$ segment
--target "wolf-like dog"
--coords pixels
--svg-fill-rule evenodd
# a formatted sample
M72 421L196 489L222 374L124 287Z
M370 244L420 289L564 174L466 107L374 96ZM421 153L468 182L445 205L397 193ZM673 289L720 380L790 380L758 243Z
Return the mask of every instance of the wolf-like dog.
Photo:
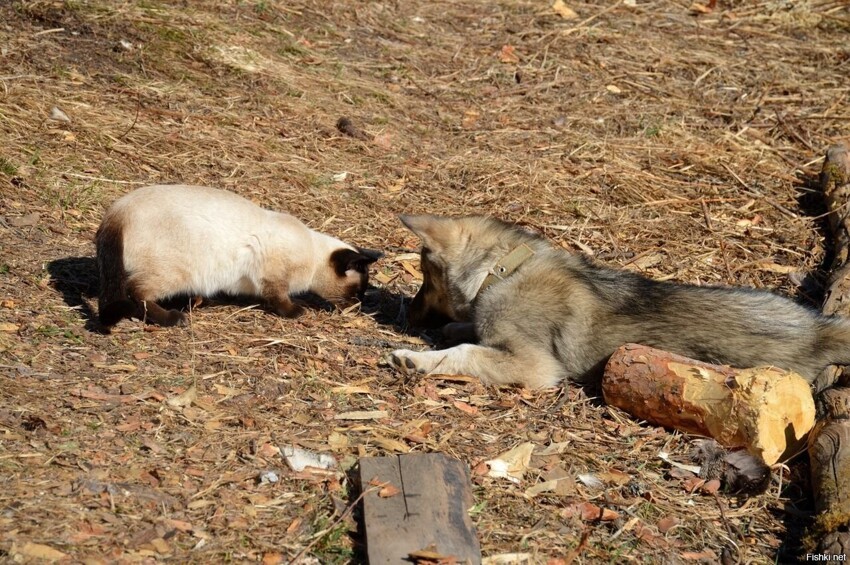
M422 240L421 263L424 281L410 308L410 320L415 326L435 321L450 321L443 332L477 338L477 343L464 343L444 350L426 351L396 350L387 356L388 363L405 373L467 374L491 384L519 384L531 388L550 387L564 380L587 382L597 378L614 349L628 342L640 343L705 361L743 367L770 365L795 371L810 382L829 364L850 362L850 322L839 317L826 317L787 298L754 289L727 287L705 287L656 281L631 272L604 267L580 255L554 248L545 239L502 221L486 217L445 217L422 215L400 217L401 221Z

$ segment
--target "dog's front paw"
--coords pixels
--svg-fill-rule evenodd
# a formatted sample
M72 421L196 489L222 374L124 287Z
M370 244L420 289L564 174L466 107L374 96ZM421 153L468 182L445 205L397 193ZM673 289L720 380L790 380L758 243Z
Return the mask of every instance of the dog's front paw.
M388 365L393 367L403 373L407 375L424 372L423 368L418 367L414 359L416 352L402 349L403 350L396 350L386 355L384 360Z

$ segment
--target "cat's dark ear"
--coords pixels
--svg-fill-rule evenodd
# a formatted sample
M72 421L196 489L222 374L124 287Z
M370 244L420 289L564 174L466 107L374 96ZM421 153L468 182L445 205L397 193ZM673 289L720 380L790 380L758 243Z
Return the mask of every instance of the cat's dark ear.
M384 256L383 252L376 250L365 248L357 247L358 252L363 256L368 259L368 264L372 263Z
M330 262L338 276L344 277L347 271L354 270L361 273L366 273L368 270L368 265L374 262L383 255L377 251L365 249L338 249L333 252L330 257Z

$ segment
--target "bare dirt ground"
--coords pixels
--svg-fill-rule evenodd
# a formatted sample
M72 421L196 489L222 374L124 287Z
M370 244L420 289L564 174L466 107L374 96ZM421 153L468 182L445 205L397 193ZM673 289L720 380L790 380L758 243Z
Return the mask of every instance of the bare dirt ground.
M430 337L406 330L404 306L420 284L413 238L395 218L399 212L488 213L534 227L565 248L658 278L764 287L817 303L825 245L818 201L806 187L826 146L847 134L850 12L845 0L721 0L712 11L678 0L568 2L577 17L563 18L546 1L467 1L7 0L0 3L0 551L5 561L30 562L53 558L76 562L348 562L363 559L355 512L342 516L357 494L346 474L292 473L276 450L287 443L334 454L346 471L358 456L441 450L470 464L476 504L471 510L485 555L525 553L529 562L767 562L797 560L810 509L805 460L775 470L769 492L748 499L702 493L657 457L661 449L687 462L690 439L630 419L577 389L532 392L436 378L405 380L377 362L391 347L428 347ZM96 283L92 238L106 205L136 186L182 181L231 189L265 206L292 212L317 229L387 253L373 271L376 290L352 312L312 309L299 320L283 320L241 301L205 305L194 312L191 328L161 329L126 320L110 335L99 334L92 317ZM482 475L480 463L527 440L545 450L520 485ZM527 494L529 486L564 476L555 492ZM350 117L360 136L336 129L340 117ZM376 419L346 420L354 411L385 412ZM197 398L188 406L177 402L196 382ZM604 486L587 486L578 477L589 473ZM277 483L260 480L269 469L279 474ZM601 522L593 508L611 510Z

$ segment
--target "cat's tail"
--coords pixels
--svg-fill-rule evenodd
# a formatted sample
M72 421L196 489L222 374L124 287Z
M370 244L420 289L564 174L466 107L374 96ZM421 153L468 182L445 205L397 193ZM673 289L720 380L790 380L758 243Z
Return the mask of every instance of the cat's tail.
M136 303L128 296L127 281L127 275L123 261L123 232L122 225L119 219L113 216L105 218L98 230L95 237L100 286L98 304L98 315L100 323L107 330L124 318L131 317L137 310Z

